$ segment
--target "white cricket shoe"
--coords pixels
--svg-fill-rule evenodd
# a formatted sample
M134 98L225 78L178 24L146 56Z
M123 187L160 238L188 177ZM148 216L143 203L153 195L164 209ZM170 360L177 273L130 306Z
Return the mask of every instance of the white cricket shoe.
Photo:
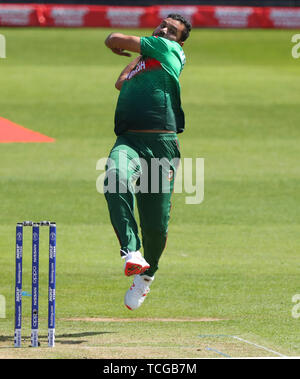
M139 251L135 251L133 252L129 252L123 257L121 258L125 259L124 270L125 275L128 276L141 274L147 270L150 266L143 257Z
M144 301L147 295L150 291L150 286L154 279L154 276L152 277L145 275L136 275L134 279L133 283L129 290L126 292L124 300L125 306L130 310L134 310L140 307Z

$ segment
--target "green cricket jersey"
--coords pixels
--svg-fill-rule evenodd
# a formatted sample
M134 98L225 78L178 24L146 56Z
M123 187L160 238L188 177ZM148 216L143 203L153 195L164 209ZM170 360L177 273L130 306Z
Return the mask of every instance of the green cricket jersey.
M161 37L141 37L141 50L142 58L134 68L128 75L122 86L118 100L115 115L115 131L116 135L120 135L128 129L142 130L149 129L167 130L179 133L183 132L184 128L184 114L181 106L179 76L185 63L185 56L181 47L177 42L168 40Z

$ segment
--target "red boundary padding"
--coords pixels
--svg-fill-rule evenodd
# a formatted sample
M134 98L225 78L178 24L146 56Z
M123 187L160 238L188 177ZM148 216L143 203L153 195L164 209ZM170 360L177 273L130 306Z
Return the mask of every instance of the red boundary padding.
M0 117L0 143L10 143L21 142L25 143L36 142L40 143L43 142L54 142L55 139L33 131L24 127L14 123L4 118Z
M64 5L48 4L6 4L0 3L0 26L35 26L58 27L103 27L126 28L155 28L168 13L180 13L192 22L193 27L234 28L280 28L287 29L292 28L296 29L300 28L300 8L292 7L254 7L232 6L210 6L176 5L140 7L112 6Z

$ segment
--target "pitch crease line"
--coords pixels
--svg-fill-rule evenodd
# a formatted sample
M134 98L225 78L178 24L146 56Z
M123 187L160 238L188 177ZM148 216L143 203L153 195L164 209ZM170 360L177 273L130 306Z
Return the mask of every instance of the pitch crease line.
M218 354L227 358L231 358L232 357L215 349L208 347L206 347L205 350L214 352Z
M254 343L246 340L242 338L236 336L232 336L232 338L236 339L243 342L254 346L258 348L260 348L267 351L282 357L288 357L280 353L273 350L269 349L265 347Z
M209 334L205 335L198 335L199 338L206 338L219 337L232 338L240 341L251 345L264 350L272 353L282 357L286 358L287 356L273 350L269 349L268 348L254 343L244 339L237 336L228 335L218 334L215 335L211 334L212 335Z

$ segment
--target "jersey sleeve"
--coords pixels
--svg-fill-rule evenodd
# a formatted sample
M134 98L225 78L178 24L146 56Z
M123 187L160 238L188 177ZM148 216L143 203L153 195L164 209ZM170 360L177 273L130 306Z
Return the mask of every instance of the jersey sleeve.
M167 71L172 75L174 75L178 78L182 70L185 63L185 56L183 51L181 47L178 43L174 41L170 41L164 38L160 37L153 36L151 37L141 37L141 51L142 55L151 57L157 60L162 64L163 68Z

